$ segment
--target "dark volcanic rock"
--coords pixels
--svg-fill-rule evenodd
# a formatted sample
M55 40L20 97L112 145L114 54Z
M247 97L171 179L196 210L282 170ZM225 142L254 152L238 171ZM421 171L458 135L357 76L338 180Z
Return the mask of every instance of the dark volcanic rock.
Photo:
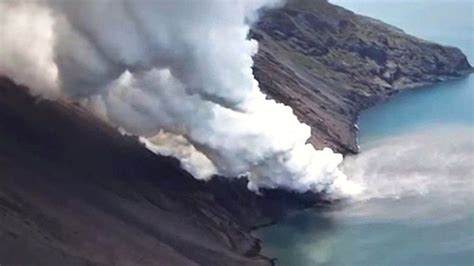
M325 205L325 201L313 193L301 194L276 190L262 190L262 196L247 190L247 180L216 177L209 182L198 181L182 169L176 159L156 155L148 150L134 137L121 135L117 130L100 120L78 105L62 101L49 101L30 96L26 87L18 86L8 79L0 77L0 265L217 265L270 265L271 261L259 255L260 248L259 241L250 235L250 230L273 222L283 216L287 211Z
M319 148L327 146L344 153L356 153L358 149L356 141L357 129L355 124L360 111L384 99L401 89L417 87L465 75L472 70L464 54L457 48L444 46L422 40L406 34L401 30L377 20L362 16L331 4L324 0L289 0L284 7L273 10L264 10L258 23L254 26L250 36L259 41L259 51L255 58L254 74L259 81L262 89L271 97L292 107L299 119L312 127L312 143Z
M275 218L277 214L263 208L267 204L275 206L285 199L281 195L273 200L255 195L248 191L244 181L222 181L218 179L210 183L199 182L182 170L175 159L157 156L139 144L136 138L122 136L118 131L99 120L80 107L69 103L35 99L28 94L26 88L17 86L6 78L0 78L0 265L237 265L269 265L271 261L259 256L259 242L249 234L250 227L269 222L265 219ZM304 207L306 203L293 200L287 203Z

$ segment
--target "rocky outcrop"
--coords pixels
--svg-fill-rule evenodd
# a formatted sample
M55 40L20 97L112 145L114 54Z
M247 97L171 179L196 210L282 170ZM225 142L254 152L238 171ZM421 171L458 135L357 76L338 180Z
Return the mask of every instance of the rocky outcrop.
M283 8L263 11L259 21L253 28L251 36L259 41L259 51L255 58L254 73L264 91L271 97L292 107L300 120L311 126L312 132L311 143L320 148L326 146L343 153L356 153L358 149L356 140L357 136L356 120L360 111L403 89L417 87L465 75L473 70L465 56L459 49L428 42L406 34L401 30L377 20L365 17L331 4L324 0L290 0Z

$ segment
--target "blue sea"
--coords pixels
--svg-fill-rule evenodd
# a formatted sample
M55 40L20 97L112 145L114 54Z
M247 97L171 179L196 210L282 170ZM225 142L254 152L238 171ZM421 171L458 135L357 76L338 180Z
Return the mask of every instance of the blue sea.
M346 265L367 266L402 266L406 265L441 266L474 266L474 75L465 78L446 82L402 93L389 101L363 112L359 121L361 154L345 158L342 168L350 178L366 187L362 195L327 210L310 210L294 214L278 224L258 230L255 234L263 240L263 254L277 258L277 265L300 266L342 266ZM357 13L380 19L418 37L436 42L461 48L472 64L474 60L474 1L466 0L335 0L331 1Z

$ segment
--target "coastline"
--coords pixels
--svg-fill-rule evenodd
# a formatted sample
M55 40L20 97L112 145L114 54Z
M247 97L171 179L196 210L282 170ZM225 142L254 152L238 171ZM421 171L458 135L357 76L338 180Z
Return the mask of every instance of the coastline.
M309 141L317 148L329 147L343 154L354 154L358 152L356 123L360 112L401 91L435 84L441 81L464 76L474 71L465 56L458 48L436 44L410 35L397 28L374 19L359 15L323 0L310 1L304 0L292 0L281 8L262 12L260 20L253 28L250 36L259 41L259 51L255 57L254 74L259 82L263 91L270 97L291 107L300 120L312 127L312 137Z
M433 89L429 87L431 87L441 83L465 79L469 77L470 75L474 74L474 66L469 70L467 70L459 76L450 76L440 77L440 80L434 82L420 83L410 84L404 87L395 89L386 95L382 96L376 101L372 104L364 108L359 110L356 117L356 121L354 124L357 133L356 136L356 142L359 143L359 124L360 114L365 111L377 105L383 104L402 93L414 90ZM359 153L361 147L357 144L358 148L358 152L353 154ZM348 154L342 154L345 156Z
M360 117L360 113L365 111L377 105L381 105L404 92L408 92L412 90L423 89L427 89L431 90L430 86L435 86L438 84L455 80L463 79L474 73L474 68L469 69L463 76L456 77L448 76L443 78L438 81L430 83L422 84L416 84L408 85L402 88L396 89L386 96L382 96L376 101L371 105L363 109L361 109L357 115L357 122ZM265 227L272 226L278 224L280 220L274 220L274 221L252 228L251 232L252 236L258 239L258 243L260 251L265 244L265 242L257 236L255 235L255 231ZM289 210L286 215L287 216L303 212L310 209L313 210L313 206L309 208L305 209ZM277 257L271 257L263 255L260 253L263 257L269 259L272 263L272 265L276 265ZM326 207L328 208L332 207L328 204L314 207L315 212L318 208L322 208ZM357 143L359 140L359 135L357 130ZM353 125L358 129L358 122ZM345 156L349 154L344 154Z
M292 58L285 55L281 57L269 56L280 53L288 43L284 36L275 37L271 35L272 28L267 27L282 18L275 19L276 15L269 18L264 15L262 18L263 22L255 27L254 32L251 36L263 43L263 53L259 52L256 58L256 64L254 72L264 91L273 98L292 107L300 119L311 126L315 135L321 134L321 127L331 127L331 121L307 119L307 115L313 115L319 112L323 113L328 110L310 107L310 112L297 110L308 108L303 101L303 108L300 101L294 101L294 97L298 98L310 96L318 106L321 101L312 95L315 90L319 94L331 90L340 85L336 84L328 85L329 81L310 70L309 76L316 75L316 79L308 78L308 70L304 62L299 64L292 61ZM474 73L474 69L465 56L458 48L445 46L461 54L465 61L465 66L458 69L453 63L453 72L449 74L429 74L420 80L398 85L394 84L387 88L381 88L373 92L361 90L362 94L367 93L371 96L361 96L351 99L349 111L345 112L346 118L351 125L343 128L353 133L353 138L345 141L336 140L315 138L311 141L315 146L320 147L328 145L345 156L359 153L359 132L358 123L361 113L377 105L383 104L402 93L415 90L426 89L441 83L465 78ZM324 14L326 8L333 8L344 14L349 13L357 19L374 21L380 26L403 36L402 38L413 39L421 47L427 44L434 45L434 43L407 34L402 30L366 16L358 15L337 6L316 1L317 3L308 11L317 15ZM291 77L298 86L292 88L288 86L278 86L277 90L272 87L275 83L269 82L267 79L272 71L277 75L282 74L286 78ZM284 8L283 13L293 11L287 15L294 18L299 16L302 12L295 7L306 1L291 1L290 5ZM267 224L252 229L251 234L255 236L254 232L260 228L277 224L280 220L275 220ZM312 80L317 86L308 86L307 80ZM346 89L350 92L342 91L340 97L345 97L346 93L351 94L350 89ZM304 209L288 210L288 213L305 211ZM356 148L347 148L348 143L353 143ZM260 248L266 244L259 239ZM274 265L277 258L269 258ZM271 67L267 70L268 65L275 65L278 67ZM285 27L295 27L296 23L292 26L285 24ZM316 49L325 49L317 45ZM297 90L304 91L299 95ZM323 19L317 23L325 23ZM406 64L414 64L407 60ZM264 22L267 18L271 22ZM318 4L325 7L321 9ZM280 71L275 69L285 69Z

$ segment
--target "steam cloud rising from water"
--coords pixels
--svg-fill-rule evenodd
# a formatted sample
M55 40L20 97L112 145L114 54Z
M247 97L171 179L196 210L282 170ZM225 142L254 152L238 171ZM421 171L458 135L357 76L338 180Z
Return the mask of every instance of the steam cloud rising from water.
M280 187L298 191L328 191L336 194L355 193L360 188L348 180L338 167L343 157L327 148L319 152L306 142L310 135L310 128L298 121L290 108L265 97L252 74L252 56L258 50L256 41L247 39L250 23L257 18L259 8L280 4L272 0L197 1L181 0L170 1L126 0L69 1L65 0L21 1L7 1L0 2L0 17L3 37L0 50L0 72L33 88L40 88L35 92L50 96L62 95L78 100L95 113L130 133L142 136L141 140L153 151L178 157L185 168L198 178L207 179L215 173L231 177L248 176L250 190Z
M474 137L471 126L461 125L448 125L431 125L427 128L418 129L400 136L384 138L371 144L360 155L346 158L342 167L355 181L367 187L363 193L352 198L350 205L340 211L335 214L350 218L352 222L356 218L384 220L405 220L411 224L415 222L432 223L437 223L460 219L472 214L474 203L474 170L473 166L474 158Z

